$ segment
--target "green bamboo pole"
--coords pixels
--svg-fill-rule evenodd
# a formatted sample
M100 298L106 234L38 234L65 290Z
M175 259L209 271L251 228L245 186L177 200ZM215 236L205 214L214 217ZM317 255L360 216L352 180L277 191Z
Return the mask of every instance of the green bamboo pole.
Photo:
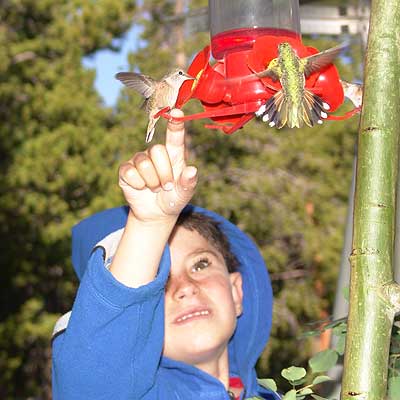
M400 0L372 0L370 27L366 58L364 95L358 143L358 156L353 233L353 246L350 258L351 268L349 318L341 396L341 400L382 400L386 399L388 360L391 330L395 312L400 310L400 288L393 280L393 257L395 221L396 187L398 163L398 144L400 128L400 58L399 54L400 40Z

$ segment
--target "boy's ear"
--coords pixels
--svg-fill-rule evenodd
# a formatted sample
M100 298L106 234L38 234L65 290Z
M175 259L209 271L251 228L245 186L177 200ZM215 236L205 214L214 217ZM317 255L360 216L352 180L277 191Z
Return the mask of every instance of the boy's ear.
M236 317L239 317L242 313L242 302L243 298L242 279L240 272L233 272L229 274L231 282L232 291L232 295L235 307L236 313Z

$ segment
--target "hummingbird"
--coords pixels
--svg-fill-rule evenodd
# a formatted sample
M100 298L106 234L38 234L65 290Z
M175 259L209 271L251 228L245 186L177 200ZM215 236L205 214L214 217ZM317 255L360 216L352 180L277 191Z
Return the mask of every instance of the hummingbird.
M264 122L270 121L269 126L280 129L286 125L291 128L301 128L305 122L308 126L312 126L316 123L322 124L322 119L327 117L327 112L331 107L317 95L305 88L306 79L313 73L318 71L326 67L333 62L333 61L347 45L340 45L313 55L301 59L288 42L279 43L278 50L278 57L272 60L264 71L255 74L258 78L269 77L274 81L280 81L282 88L255 112L257 116L261 116Z
M360 108L362 104L363 89L363 85L362 84L354 83L350 83L346 81L342 80L340 80L344 93L344 96L348 98L353 104L356 108Z
M128 87L133 89L146 98L142 106L144 107L149 116L149 120L146 135L146 143L151 142L155 131L155 126L160 117L153 117L165 107L173 108L175 105L181 85L187 80L191 80L195 79L180 69L175 69L166 75L158 81L144 74L132 72L121 72L116 74L115 77Z

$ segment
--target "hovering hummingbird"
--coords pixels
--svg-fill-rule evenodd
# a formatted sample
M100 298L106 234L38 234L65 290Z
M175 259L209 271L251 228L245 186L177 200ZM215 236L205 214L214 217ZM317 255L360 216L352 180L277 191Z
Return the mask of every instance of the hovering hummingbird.
M326 112L331 107L318 96L305 88L306 79L313 73L327 67L340 53L347 45L341 45L307 57L300 58L288 42L284 42L278 45L278 57L272 60L264 71L254 74L260 78L269 77L274 81L280 80L282 88L263 105L260 108L256 113L257 116L263 116L263 122L271 121L268 123L272 127L276 126L279 129L286 125L291 128L297 127L301 128L305 122L308 126L312 126L316 123L322 124L322 119L328 117Z
M166 75L159 81L155 80L148 76L139 73L131 72L123 72L117 73L115 77L127 86L135 90L145 97L145 101L143 105L149 116L149 121L146 134L146 143L149 143L153 137L156 123L160 117L153 118L155 115L164 108L168 107L172 109L175 105L181 85L187 80L195 79L184 72L184 70L176 69Z

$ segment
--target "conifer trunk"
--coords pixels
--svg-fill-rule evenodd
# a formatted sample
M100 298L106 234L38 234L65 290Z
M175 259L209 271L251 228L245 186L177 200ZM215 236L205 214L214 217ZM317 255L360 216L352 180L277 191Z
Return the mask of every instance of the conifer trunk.
M400 34L400 2L396 0L373 0L371 8L370 30L366 55L364 97L359 133L357 174L355 200L352 253L350 257L351 266L350 303L341 400L382 400L386 399L388 360L391 331L395 312L399 310L400 288L393 280L393 256L395 224L396 187L398 164L398 142L400 130L400 58L399 54Z

